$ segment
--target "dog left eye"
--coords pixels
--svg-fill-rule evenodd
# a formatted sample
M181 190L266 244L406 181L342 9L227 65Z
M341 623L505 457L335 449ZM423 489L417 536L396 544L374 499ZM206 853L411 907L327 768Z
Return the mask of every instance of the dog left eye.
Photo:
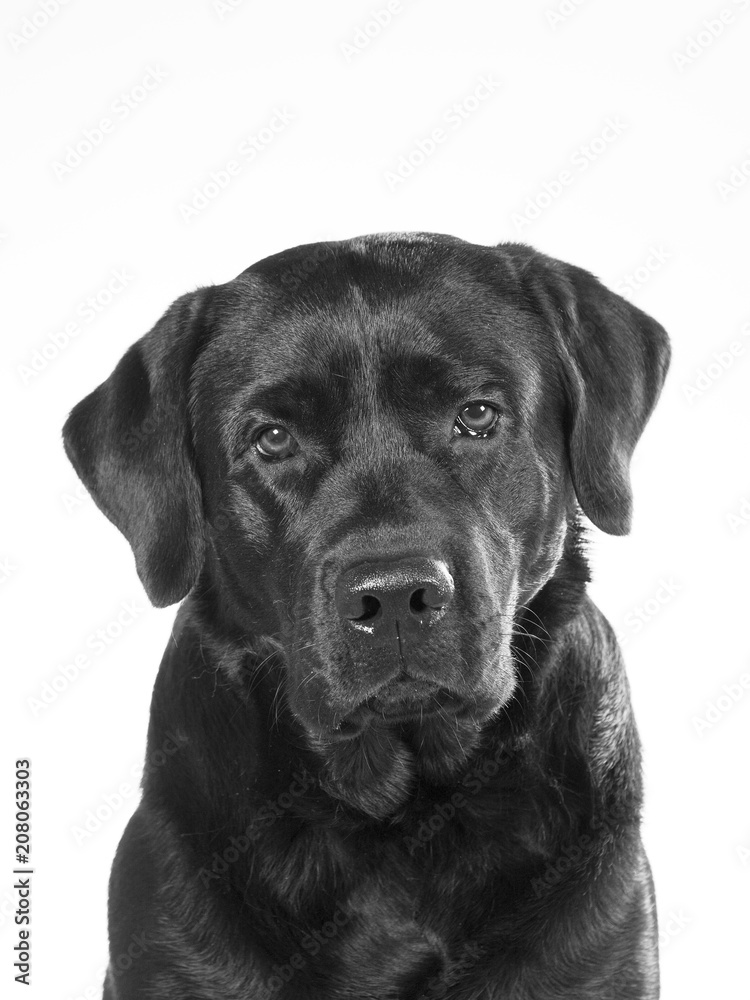
M254 442L255 448L261 456L271 459L284 459L290 457L297 452L299 446L297 442L285 428L280 426L272 426L266 428L257 435Z
M501 414L494 406L479 402L468 404L460 411L453 428L453 434L473 437L487 437L493 430Z

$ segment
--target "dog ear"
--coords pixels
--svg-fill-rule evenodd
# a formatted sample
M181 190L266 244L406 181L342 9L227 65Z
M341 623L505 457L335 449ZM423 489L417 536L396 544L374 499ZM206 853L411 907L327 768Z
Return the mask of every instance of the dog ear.
M662 326L628 301L606 288L590 272L535 253L521 261L524 287L531 291L555 332L568 407L568 453L573 484L582 510L597 527L612 535L626 535L631 528L632 498L629 470L632 453L659 396L667 372L670 356L669 340Z
M65 448L74 468L101 510L127 538L133 550L138 574L152 603L161 608L182 599L194 584L203 562L204 544L201 490L194 462L188 406L189 376L205 325L205 305L210 289L202 289L179 298L150 331L127 351L109 378L73 408L63 430Z
M660 324L626 300L608 289L589 273L579 268L567 265L566 275L573 292L567 296L562 325L558 328L570 413L570 426L568 444L572 479L581 508L593 523L602 530L613 535L628 534L632 517L632 494L629 469L632 454L658 399L669 366L670 350L667 334Z

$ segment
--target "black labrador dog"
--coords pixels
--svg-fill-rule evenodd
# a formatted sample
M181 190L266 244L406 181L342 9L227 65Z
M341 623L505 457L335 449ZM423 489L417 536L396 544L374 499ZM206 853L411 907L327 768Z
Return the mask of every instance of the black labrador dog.
M663 327L585 272L514 243L489 248L434 234L384 234L299 247L264 259L224 285L200 289L179 299L125 355L109 379L74 408L63 431L68 455L96 502L129 540L144 587L156 607L184 600L155 684L142 799L117 852L110 887L111 959L103 996L112 1000L363 1000L452 997L463 1000L629 1000L658 997L657 937L652 882L639 831L641 788L639 745L620 653L611 628L587 596L580 511L606 533L626 534L632 517L628 462L663 385L670 350Z

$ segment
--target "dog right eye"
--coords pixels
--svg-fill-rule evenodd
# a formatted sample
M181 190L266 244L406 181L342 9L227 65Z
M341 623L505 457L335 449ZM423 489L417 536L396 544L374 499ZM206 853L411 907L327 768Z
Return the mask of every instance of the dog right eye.
M299 448L298 443L284 427L278 426L271 426L264 429L255 437L254 444L258 453L265 458L278 460L289 458L297 452Z

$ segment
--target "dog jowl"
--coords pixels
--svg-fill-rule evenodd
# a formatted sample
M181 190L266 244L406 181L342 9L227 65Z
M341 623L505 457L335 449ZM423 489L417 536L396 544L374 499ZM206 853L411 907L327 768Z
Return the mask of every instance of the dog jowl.
M580 511L606 533L625 534L631 522L630 458L659 394L668 364L668 342L662 327L586 273L517 244L483 247L432 234L393 234L299 247L260 261L229 282L185 295L126 354L109 379L74 408L63 433L68 454L99 506L129 540L146 593L157 607L184 600L155 685L149 739L154 747L167 731L180 734L180 752L144 780L143 798L117 853L110 890L111 967L106 997L401 998L422 996L628 998L658 996L653 889L638 830L641 795L639 751L622 664L611 630L586 595ZM147 933L150 949L126 971L113 962L135 931ZM301 943L328 925L336 928L313 955Z

